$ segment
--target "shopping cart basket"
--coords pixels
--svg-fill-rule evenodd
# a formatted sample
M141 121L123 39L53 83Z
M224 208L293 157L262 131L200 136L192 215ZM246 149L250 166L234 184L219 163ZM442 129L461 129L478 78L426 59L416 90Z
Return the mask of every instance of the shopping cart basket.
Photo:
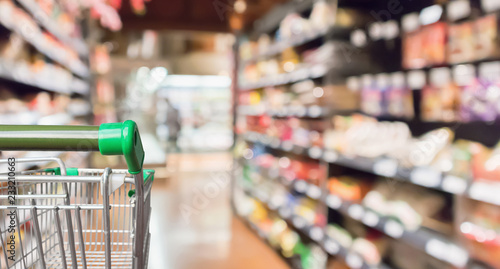
M99 151L104 155L124 155L128 169L93 169L67 168L59 158L9 158L0 161L4 167L0 174L0 244L3 254L0 260L0 268L135 268L140 269L147 268L150 234L149 229L150 209L150 193L155 171L142 169L144 153L137 126L132 120L121 123L103 124L99 126L42 126L0 125L0 150L67 151ZM50 161L56 163L55 167L46 169L26 171L16 171L17 163L34 163Z

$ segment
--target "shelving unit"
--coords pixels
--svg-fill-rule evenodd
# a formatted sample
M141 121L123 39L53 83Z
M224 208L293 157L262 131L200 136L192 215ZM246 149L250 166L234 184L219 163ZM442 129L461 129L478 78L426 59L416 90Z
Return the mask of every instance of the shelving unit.
M255 23L255 29L247 35L254 40L263 34L279 39L263 50L261 45L249 58L247 50L244 58L237 64L240 82L236 91L238 103L235 109L237 140L246 145L244 151L239 151L237 157L241 166L254 174L235 175L235 182L253 182L253 186L235 184L235 188L243 188L246 195L266 205L270 212L278 214L305 237L321 246L325 252L342 260L351 268L370 268L362 257L348 248L344 248L334 239L327 236L325 227L307 223L286 204L281 204L274 201L269 185L287 189L286 199L309 199L320 204L316 208L318 218L327 217L327 224L336 224L345 217L363 225L366 230L379 232L391 240L401 242L423 254L433 264L439 264L439 268L471 268L486 261L479 259L464 242L462 233L466 233L461 226L463 219L455 214L467 214L458 211L462 205L484 204L488 206L500 206L500 182L477 178L461 177L445 170L438 170L430 165L410 166L385 155L373 158L344 154L340 151L321 146L322 140L317 140L308 147L295 144L291 135L279 133L283 125L306 122L317 129L308 131L322 133L320 124L328 126L332 123L332 117L340 115L369 114L361 109L345 110L322 104L297 104L295 98L303 92L290 90L293 83L311 80L318 87L340 83L349 84L348 77L385 72L401 72L412 94L415 115L410 119L402 117L379 115L372 116L379 121L400 122L406 124L414 139L438 128L449 128L454 134L454 138L474 141L493 148L500 138L499 122L473 121L468 122L452 121L424 121L420 119L423 81L421 86L414 86L415 80L410 77L414 71L428 72L435 68L446 67L450 68L468 64L476 66L498 58L492 57L458 63L429 65L422 68L402 68L401 50L403 34L399 33L387 39L371 40L370 26L373 21L359 27L332 26L323 28L329 30L304 32L289 40L280 40L280 22L288 14L295 13L305 19L310 15L315 1L290 1L275 9ZM446 208L452 215L445 232L440 229L422 225L415 229L407 228L397 217L380 214L361 202L354 202L331 193L327 183L338 169L349 176L358 177L365 175L382 180L399 182L412 188L424 190L440 196L449 203ZM327 59L319 63L295 63L296 69L269 76L264 72L265 64L273 59L281 65L285 63L283 53L291 48L298 54L305 51L309 52L330 41L350 42L354 47L344 52L344 56L352 54L359 56L365 51L378 63L374 65L355 59L339 68L338 59ZM284 177L279 171L271 171L256 164L253 158L265 155L273 156L275 163L298 161L304 163L317 163L326 174L318 179ZM366 5L358 1L333 1L340 7L354 7L366 12L384 10L386 3L382 1L374 1ZM431 5L433 1L423 1L404 6L404 13L391 15L390 21L401 27L402 16L412 12L418 12ZM284 92L289 103L276 108L276 95L263 100L261 95L274 94L274 88ZM364 31L368 40L359 47L355 47L354 29ZM378 268L398 268L387 252ZM361 91L363 80L360 76L356 86L348 85L352 90ZM246 74L248 66L259 69L257 80L254 73ZM393 55L380 49L388 44L392 45ZM244 127L249 121L252 125L248 130ZM269 121L282 121L271 126ZM248 104L248 99L256 104ZM300 130L308 128L301 125ZM288 138L281 140L282 135ZM242 43L248 40L244 37ZM292 123L291 119L298 119Z
M264 204L273 212L281 217L295 229L312 241L321 246L326 253L338 257L347 263L352 265L352 267L364 269L376 268L385 269L390 269L390 267L384 264L380 264L375 266L367 264L359 255L342 246L334 239L327 235L322 227L313 225L307 225L307 222L301 217L290 212L289 208L285 206L279 206L272 203L269 198L264 195L258 193L258 191L253 189L245 189L245 193Z
M0 29L2 52L0 59L0 82L1 88L0 101L3 109L0 113L0 124L47 124L58 125L81 124L92 124L89 114L92 106L90 99L92 85L91 80L89 57L89 50L83 37L75 37L64 29L65 24L61 24L53 16L46 13L37 0L8 0L0 2ZM69 162L68 165L78 165L74 161L84 162L88 160L88 154L81 154L74 158L69 154L58 152L29 152L18 156L29 157L58 156ZM64 6L56 6L58 16L67 12ZM2 157L9 157L7 153L2 152ZM29 168L23 165L18 170ZM39 166L44 166L48 163L40 163ZM61 5L56 1L53 5Z
M289 142L280 141L267 136L256 133L247 133L243 136L246 141L254 143L259 143L273 149L277 149L282 151L305 156L314 159L321 160L327 163L338 165L374 174L380 176L392 178L402 181L456 195L463 195L471 199L500 206L500 199L497 195L500 191L500 184L495 184L483 182L474 182L467 184L467 180L441 172L429 167L421 167L410 169L399 166L396 160L386 158L374 159L375 160L359 157L350 157L344 156L332 150L325 150L318 147L305 148L293 144Z
M33 16L40 25L46 29L57 38L61 41L69 46L73 49L78 52L79 55L87 57L89 53L87 46L84 40L72 37L65 33L63 31L57 24L57 23L50 18L41 8L38 3L34 0L15 0L18 2Z

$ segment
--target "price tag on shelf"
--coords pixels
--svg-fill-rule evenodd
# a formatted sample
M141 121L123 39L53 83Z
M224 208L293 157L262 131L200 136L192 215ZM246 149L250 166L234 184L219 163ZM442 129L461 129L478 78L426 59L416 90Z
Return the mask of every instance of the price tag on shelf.
M308 151L308 155L312 158L314 159L318 159L322 156L322 152L321 148L317 147L311 147Z
M394 238L398 238L402 237L404 233L404 229L402 225L398 222L393 220L388 220L385 225L384 228L384 232L388 235Z
M292 221L294 226L299 229L301 229L305 227L306 226L306 222L302 217L296 216L295 216Z
M291 215L292 213L291 208L290 208L286 206L282 206L278 211L279 215L284 219L288 219Z
M271 141L270 137L269 137L266 135L262 135L259 137L259 141L263 144L266 145L270 144Z
M283 141L281 146L283 150L287 151L291 151L293 148L293 143L291 141L287 140L288 141Z
M331 239L329 239L325 241L324 246L325 249L329 254L333 255L337 254L340 250L340 245L336 242Z
M374 164L373 169L375 174L387 177L393 177L395 176L397 172L398 164L396 160L388 159L385 159L378 161Z
M306 195L313 199L318 199L320 198L322 193L321 189L317 186L315 185L309 184L309 187L306 192Z
M446 175L443 180L442 187L443 190L450 193L457 194L464 194L467 188L467 181L464 179L451 175Z
M342 199L336 195L328 195L326 201L328 206L334 209L339 209L342 205Z
M449 244L448 250L447 253L447 261L449 262L458 268L465 268L469 258L468 255L467 251L458 246L453 244Z
M247 136L248 140L253 141L251 142L256 142L258 139L258 133L250 132Z
M357 204L352 204L348 209L348 213L353 219L357 220L361 220L364 214L364 210L362 206Z
M323 155L323 159L327 162L333 163L337 161L339 156L338 155L335 151L330 150L326 150Z
M305 193L308 187L308 183L303 180L296 180L294 187L295 191L299 192L300 193Z
M432 256L440 260L442 260L446 261L448 249L448 244L440 240L434 238L430 238L427 242L425 246L425 252L431 256Z
M385 22L382 27L383 27L383 37L387 40L391 40L397 38L399 35L399 26L397 21L395 20L392 20Z
M478 181L473 183L469 191L469 196L473 199L490 203L497 205L500 205L500 185L492 182L482 182Z
M431 188L435 188L439 186L441 182L441 173L431 168L427 167L420 167L413 169L410 175L410 180L415 184Z
M354 76L352 77L348 77L346 83L349 90L353 91L357 91L361 89L361 83L359 78Z
M297 107L297 109L296 116L301 117L302 117L306 116L307 112L307 108L304 106L301 106Z
M269 178L274 179L278 178L279 176L279 168L275 167L273 167L269 169L268 174Z
M481 5L484 11L488 13L494 12L500 10L500 1L496 0L481 0Z
M269 204L272 210L275 210L279 208L283 205L284 202L281 196L273 196L270 200Z
M314 105L310 107L309 106L308 112L308 116L314 118L320 117L322 114L322 108L318 106Z
M295 81L307 79L309 76L309 70L305 68L302 68L292 73L293 74L293 78L291 78Z
M471 5L469 0L454 0L456 1L452 1L447 4L447 18L452 21L454 21L466 18L471 15Z
M317 226L315 226L311 228L309 232L309 236L315 241L318 242L322 240L324 236L324 233L322 228Z
M380 219L378 215L375 213L371 211L367 211L364 216L363 215L362 222L366 225L371 227L375 227L378 224Z
M423 88L425 86L426 82L426 75L424 71L420 70L416 70L408 72L407 77L407 82L409 87L414 90L419 90Z
M273 138L271 141L270 145L272 148L276 148L275 149L280 147L281 142L279 138Z
M361 268L363 265L363 261L361 257L356 254L352 253L348 253L346 257L346 264L351 268L356 268L354 269Z
M328 70L326 64L319 64L312 66L310 70L310 77L313 78L317 78L322 76L326 74Z
M435 5L430 6L422 9L419 15L419 19L421 24L423 25L427 25L432 24L439 21L441 18L443 14L443 7L440 5L435 4Z

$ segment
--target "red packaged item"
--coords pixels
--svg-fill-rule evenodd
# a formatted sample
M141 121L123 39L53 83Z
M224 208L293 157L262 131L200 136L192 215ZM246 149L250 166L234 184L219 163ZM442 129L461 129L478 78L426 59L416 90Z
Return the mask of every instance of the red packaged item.
M403 67L406 69L417 69L425 67L426 63L422 53L424 45L424 37L420 29L412 32L405 34L402 41L403 59Z
M331 194L337 195L343 199L354 202L360 202L365 196L371 188L370 184L365 181L355 178L345 176L343 177L334 177L330 178L328 184L328 188Z
M423 53L423 57L425 61L425 66L432 66L441 65L446 63L446 54L447 28L447 24L443 22L439 22L429 25L423 27L423 45L422 49Z

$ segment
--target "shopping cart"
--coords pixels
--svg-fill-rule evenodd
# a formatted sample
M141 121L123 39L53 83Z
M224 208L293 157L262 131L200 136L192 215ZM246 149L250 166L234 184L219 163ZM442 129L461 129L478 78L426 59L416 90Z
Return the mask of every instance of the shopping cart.
M136 124L132 120L121 123L103 124L99 126L30 126L0 125L0 150L91 151L99 151L104 155L124 155L128 169L93 169L67 168L59 158L9 158L0 161L4 168L0 175L0 244L3 254L0 260L0 268L134 268L138 269L147 268L150 236L149 227L150 211L150 193L155 171L142 169L144 153ZM15 171L18 163L35 163L51 161L57 164L54 168L26 171Z

